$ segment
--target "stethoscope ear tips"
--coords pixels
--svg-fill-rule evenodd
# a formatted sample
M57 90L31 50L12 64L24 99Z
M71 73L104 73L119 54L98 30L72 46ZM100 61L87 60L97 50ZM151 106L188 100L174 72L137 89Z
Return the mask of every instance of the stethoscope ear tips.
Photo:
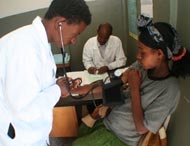
M59 22L58 25L61 26L62 26L62 22Z

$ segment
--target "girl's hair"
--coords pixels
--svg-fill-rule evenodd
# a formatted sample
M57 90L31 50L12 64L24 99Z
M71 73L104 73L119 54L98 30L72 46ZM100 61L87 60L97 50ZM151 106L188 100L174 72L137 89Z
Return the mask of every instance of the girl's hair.
M170 24L163 22L152 23L152 19L149 18L141 15L140 17L144 17L138 19L138 27L140 32L139 37L139 41L140 41L147 46L153 49L161 49L165 55L169 63L168 62L170 70L170 71L173 76L180 77L185 77L190 74L190 54L189 50L188 50L182 46L177 32Z
M77 24L83 21L85 23L88 25L91 23L91 14L87 5L84 0L53 0L49 7L49 8L46 13L44 17L45 19L49 20L57 16L61 16L67 19L67 22L71 24L71 23L75 23Z

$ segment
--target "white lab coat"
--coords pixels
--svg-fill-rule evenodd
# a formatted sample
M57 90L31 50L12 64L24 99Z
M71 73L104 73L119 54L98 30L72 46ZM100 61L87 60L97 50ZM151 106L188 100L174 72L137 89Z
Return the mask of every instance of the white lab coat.
M87 69L90 67L94 67L99 68L103 66L107 66L110 70L118 68L125 65L126 63L126 58L123 49L121 41L118 37L111 35L109 38L109 39L106 44L105 52L105 56L102 57L100 52L98 46L97 36L90 38L85 44L83 50L83 63L86 69Z
M56 80L55 75L56 71L56 67L54 59L51 51L51 47L48 41L46 33L40 17L36 17L31 25L25 26L10 33L0 39L0 146L45 146L48 141L50 131L52 126L52 120L53 108L59 99L61 94L59 86L55 84ZM8 127L11 121L16 133L16 137L12 139L7 136Z

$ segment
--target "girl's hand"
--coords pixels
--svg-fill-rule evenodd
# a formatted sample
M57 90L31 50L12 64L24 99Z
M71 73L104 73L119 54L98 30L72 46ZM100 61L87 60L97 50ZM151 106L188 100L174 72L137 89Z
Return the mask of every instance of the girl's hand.
M131 68L129 69L128 70L128 82L129 86L131 89L135 89L138 88L139 89L140 88L141 80L141 72L140 71L136 69Z

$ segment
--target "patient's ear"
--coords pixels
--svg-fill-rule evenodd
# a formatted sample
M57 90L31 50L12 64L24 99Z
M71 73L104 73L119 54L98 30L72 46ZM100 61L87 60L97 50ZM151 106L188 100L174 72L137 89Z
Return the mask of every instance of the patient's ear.
M165 56L162 50L160 49L157 50L158 58L161 59Z

